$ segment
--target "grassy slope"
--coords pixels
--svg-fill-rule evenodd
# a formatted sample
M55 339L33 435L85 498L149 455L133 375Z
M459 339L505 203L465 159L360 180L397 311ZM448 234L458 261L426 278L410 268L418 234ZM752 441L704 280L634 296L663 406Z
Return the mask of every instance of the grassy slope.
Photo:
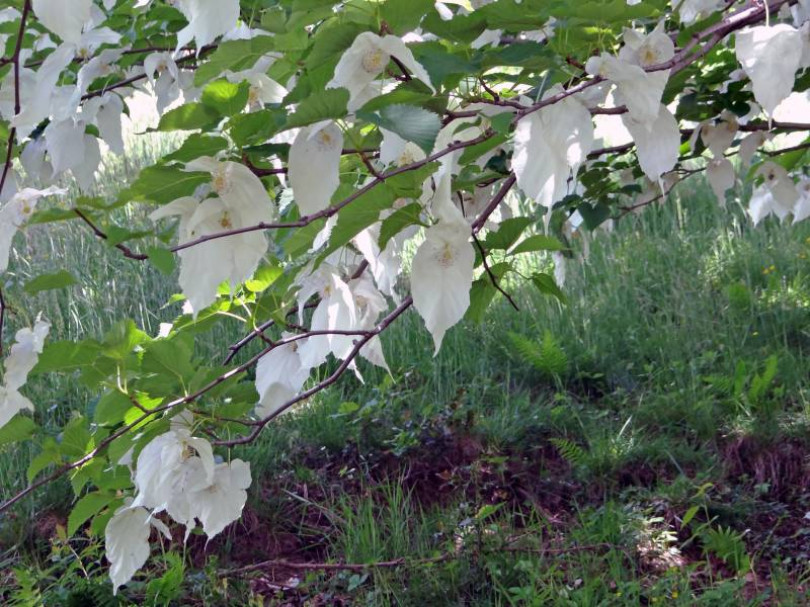
M568 267L568 307L531 292L518 291L520 314L501 302L492 308L482 326L465 324L450 332L439 356L433 359L430 339L415 314L404 317L383 339L394 378L364 367L365 385L349 378L263 434L259 441L235 454L252 462L254 485L245 518L207 547L195 536L184 550L187 582L175 589L171 578L182 566L171 554L157 561L149 575L123 595L142 602L180 592L182 604L243 605L252 596L283 604L348 602L352 604L514 604L609 605L669 603L679 605L802 604L809 584L810 523L802 518L810 508L809 464L810 370L810 226L767 225L753 230L736 209L721 211L703 189L683 191L665 207L626 219L615 232L591 243L588 263ZM174 289L157 274L137 269L74 226L34 235L15 266L20 279L34 271L24 259L65 259L78 264L81 286L37 298L60 336L100 332L124 311L153 332L176 308L152 314ZM65 487L56 486L36 501L29 500L3 531L7 567L22 561L32 568L30 594L46 590L57 605L73 592L81 600L104 599L108 587L97 541L61 541L53 528L64 514ZM0 487L9 492L21 483L29 454L19 450L0 457ZM411 562L394 567L340 572L304 571L301 564L329 561L368 563L402 558ZM59 402L87 399L71 385L39 385L36 402L55 402L48 414L63 415ZM289 559L299 565L225 576L217 573L267 559ZM230 337L219 334L198 346L207 353Z

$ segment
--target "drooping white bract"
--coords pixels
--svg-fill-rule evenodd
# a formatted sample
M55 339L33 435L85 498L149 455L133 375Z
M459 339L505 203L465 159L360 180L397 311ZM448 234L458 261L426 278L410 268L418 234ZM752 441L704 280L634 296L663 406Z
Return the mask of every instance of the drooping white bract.
M288 176L295 200L302 214L307 215L320 211L328 207L331 199L339 184L339 168L343 145L343 132L333 121L301 128L290 149L288 168Z
M658 110L669 75L669 70L645 71L645 69L670 60L674 55L674 45L670 39L658 26L654 31L645 36L633 30L625 29L624 34L625 45L617 57L604 53L598 57L591 57L587 62L585 68L588 73L603 77L616 85L616 100L627 106L628 111L638 123L647 125L649 131L658 116Z
M140 568L144 565L150 554L149 537L153 526L171 540L171 535L167 527L155 518L144 508L132 505L132 501L129 497L123 506L117 509L105 528L105 550L107 558L111 564L109 573L113 586L113 594L116 594L119 587L127 583Z
M379 162L384 166L392 164L399 166L403 166L423 160L426 156L425 152L415 143L407 141L395 133L384 128L380 128L383 138L380 148Z
M248 111L252 112L260 110L267 104L279 104L288 93L287 89L271 78L263 71L272 61L263 61L257 64L253 69L237 72L225 72L226 79L234 83L248 82L249 86L248 93Z
M435 355L439 351L446 331L462 319L470 304L470 289L472 284L475 256L473 246L470 241L470 226L465 220L459 222L449 221L441 221L426 230L425 241L421 244L412 261L411 278L411 289L414 305L432 336L435 344Z
M28 141L20 154L19 160L22 165L28 178L37 180L45 184L51 183L53 179L53 169L50 161L46 158L47 148L47 142L41 137ZM4 201L2 196L0 196L0 201Z
M281 406L300 392L309 376L309 368L304 366L298 353L299 342L291 342L275 348L261 358L257 366L255 383L260 399L255 412L261 419L276 413ZM281 337L285 339L292 337L291 333L283 333Z
M357 36L352 44L341 57L335 69L334 76L327 84L327 88L346 88L350 94L348 106L349 111L353 111L380 93L370 85L387 67L392 57L396 58L413 76L423 82L435 92L428 73L422 65L416 61L411 51L399 37L392 35L379 36L371 32L363 32Z
M90 20L93 0L32 0L32 8L39 22L66 42L79 44L84 25Z
M88 61L80 68L77 79L78 95L84 95L88 90L93 81L99 78L108 76L114 73L119 69L116 63L123 55L124 49L119 48L115 49L106 49Z
M88 120L95 123L103 140L113 152L120 155L124 153L124 145L122 133L122 115L124 107L123 101L120 96L112 92L108 92L102 96L95 97L86 101L82 107L82 116L86 116Z
M794 183L785 169L781 166L772 162L765 162L757 171L756 175L763 177L763 183L754 189L747 211L755 225L770 214L775 214L780 220L784 220L788 215L794 211L800 199L800 194Z
M379 245L381 223L376 223L359 233L351 241L369 264L369 270L372 274L379 290L386 295L396 297L394 289L398 277L401 272L402 262L400 254L400 243L398 237L391 238L386 244L385 248L381 251ZM401 236L411 234L415 229L406 233L400 232Z
M189 496L189 501L193 506L193 514L201 523L204 531L209 539L217 535L228 525L239 518L247 499L246 489L251 485L251 477L249 464L236 458L229 463L221 463L216 465L211 483L192 492Z
M0 209L0 272L5 272L8 266L10 251L13 238L19 228L24 226L33 213L39 199L45 196L67 194L66 190L53 186L41 190L30 188L25 188L13 195L9 201Z
M543 108L526 116L518 122L515 135L515 151L512 162L518 185L526 195L549 209L568 193L568 178L575 175L593 147L594 131L590 113L584 105L571 96L557 103Z
M28 398L19 393L19 389L26 383L28 375L35 366L44 346L44 341L50 329L50 324L37 318L33 329L25 328L19 330L16 334L15 343L11 348L9 355L4 362L5 366L4 382L0 389L0 429L4 426L18 413L23 409L33 410L33 405Z
M732 162L721 156L708 161L706 170L707 178L711 187L721 206L725 206L725 192L735 185L735 175Z
M733 142L738 130L738 124L733 116L725 116L725 119L715 124L707 124L702 126L699 130L701 139L706 147L710 150L715 158L721 157Z
M161 115L168 106L178 99L181 93L181 76L179 68L169 52L156 52L146 56L144 60L144 71L157 99L157 111Z
M165 510L175 521L186 526L188 535L194 525L194 504L188 497L195 491L210 485L213 481L215 464L211 445L207 440L192 436L188 428L180 424L175 424L174 428L150 441L139 454L134 477L134 482L137 492L133 505L146 507L157 513Z
M39 69L35 72L25 69L26 77L21 79L20 85L21 111L10 120L12 126L17 128L20 136L27 137L42 121L50 116L54 108L53 97L58 88L57 83L62 72L74 59L75 45L64 43L46 57ZM65 109L72 114L75 109L78 99L71 106ZM4 82L4 89L9 81Z
M351 291L338 270L329 264L324 263L317 271L322 280L318 292L320 300L313 313L310 326L312 331L354 331L358 324L358 311ZM338 358L344 358L351 349L353 337L346 335L327 334L309 337L298 349L302 364L305 368L313 368L325 362L327 355L331 353ZM303 297L299 292L299 303ZM299 304L299 310L303 305Z
M676 119L666 106L660 103L657 118L651 123L642 123L635 119L632 114L622 115L622 119L626 127L631 134L636 145L638 160L643 172L651 181L657 181L662 174L671 170L677 162L679 154L680 142L680 131Z
M759 148L768 140L769 135L763 131L754 131L745 137L741 142L739 146L739 154L742 166L746 167L750 165L754 155Z
M720 9L723 4L723 0L672 0L673 9L677 6L680 20L683 25L688 25L705 18Z
M240 17L240 9L239 0L176 0L175 5L184 15L190 23L177 33L177 51L185 47L194 39L198 53L206 45L212 42L219 36L235 28Z
M624 45L619 52L619 59L646 69L673 59L675 46L673 41L665 32L663 27L664 23L660 22L653 31L645 35L633 29L624 28L623 35ZM663 70L659 72L668 77L668 71Z
M387 309L388 305L385 298L375 285L371 277L364 272L360 277L350 280L348 284L353 298L356 310L356 329L368 331L373 329L377 324L380 314ZM384 355L379 337L375 336L370 339L359 352L361 356L370 362L390 372ZM352 346L348 344L344 344L345 351L341 357L345 359L350 353Z
M38 318L35 323L33 328L25 328L18 330L15 336L15 343L11 347L9 357L4 361L5 368L4 383L7 388L17 390L24 385L30 372L35 366L44 346L44 342L50 330L50 324Z
M771 26L757 26L747 28L737 33L735 47L737 58L751 81L755 99L769 116L780 102L790 94L793 88L796 72L799 68L802 56L802 39L798 30L787 24L779 24Z
M802 177L799 183L796 187L799 194L799 198L794 207L793 214L793 222L794 224L810 217L810 178L806 177Z
M211 187L217 196L196 204L195 198L181 198L150 214L153 221L171 215L180 215L179 235L181 244L203 237L236 229L246 228L273 221L276 216L275 206L260 180L245 166L234 162L221 162L209 157L202 157L186 164L186 170L209 172L212 176ZM263 232L255 230L214 239L183 249L179 253L181 264L179 282L194 314L215 301L218 285L227 281L234 287L252 276L269 245Z

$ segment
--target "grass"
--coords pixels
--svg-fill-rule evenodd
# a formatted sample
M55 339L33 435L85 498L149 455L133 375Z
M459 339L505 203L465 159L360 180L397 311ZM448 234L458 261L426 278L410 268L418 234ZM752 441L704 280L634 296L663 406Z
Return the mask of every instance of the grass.
M247 604L506 605L802 605L810 584L810 524L802 517L810 508L810 376L810 225L782 226L769 222L753 230L736 204L720 210L703 184L681 187L666 205L623 219L613 232L593 237L586 262L569 261L566 306L515 283L507 283L522 311L497 301L480 325L465 323L448 333L440 355L433 359L431 340L415 313L404 316L382 338L392 375L363 366L364 385L349 377L267 429L258 441L233 453L251 462L254 481L244 519L207 546L197 537L158 550L148 574L123 592L122 603L241 605ZM54 322L54 338L101 335L116 318L131 316L152 335L178 308L160 308L176 289L175 283L107 248L78 223L37 229L18 250L6 291L16 293L28 277L66 265L77 273L78 286L12 302L14 327L27 324L39 309ZM98 538L61 538L69 487L58 484L27 502L0 528L1 568L27 567L9 575L9 604L108 604L106 572ZM32 397L59 423L70 405L93 398L66 380L32 385ZM32 452L6 449L0 461L0 493L7 495L20 486ZM222 573L268 559L285 559L314 569L278 566L229 576ZM201 358L220 352L233 334L202 336L197 345ZM123 162L101 186L102 194L130 176ZM369 565L343 570L317 569L324 561ZM144 215L135 212L121 221L142 222Z

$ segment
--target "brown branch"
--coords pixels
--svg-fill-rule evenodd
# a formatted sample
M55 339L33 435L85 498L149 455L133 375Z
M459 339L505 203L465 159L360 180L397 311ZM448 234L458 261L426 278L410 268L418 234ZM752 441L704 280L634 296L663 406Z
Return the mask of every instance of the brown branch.
M20 57L26 24L31 7L30 0L25 0L21 14L20 25L14 50L9 62L13 64L14 96L14 112L17 116L21 111L20 80ZM12 127L9 132L6 149L6 155L0 180L0 194L4 189L13 164L14 145L17 134L16 127ZM0 288L0 356L3 352L2 340L5 323L5 317L7 308L4 296Z
M96 236L103 240L108 240L109 236L94 224L94 223L84 212L77 208L72 209L76 215L80 218L89 226ZM148 259L148 255L135 252L131 249L122 243L118 243L113 246L121 251L125 257L136 260L141 261Z

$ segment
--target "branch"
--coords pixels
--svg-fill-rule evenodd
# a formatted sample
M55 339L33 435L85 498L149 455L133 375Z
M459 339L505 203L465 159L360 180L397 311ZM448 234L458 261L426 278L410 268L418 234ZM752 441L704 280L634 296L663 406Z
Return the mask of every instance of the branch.
M489 131L476 138L466 141L457 141L443 149L428 156L424 159L381 173L365 186L357 190L337 204L320 211L290 222L262 223L226 231L209 234L175 246L168 250L172 252L177 252L212 240L261 230L298 228L306 226L319 219L332 217L345 207L390 178L422 167L452 152L481 143L492 137L495 132Z
M31 8L30 0L25 0L23 7L17 38L13 54L9 60L13 65L14 93L14 112L17 116L21 110L20 87L20 55L28 16ZM12 127L9 131L6 150L6 155L0 180L0 195L3 191L13 163L14 143L17 135L16 127ZM0 356L3 352L2 340L5 323L5 317L7 308L4 296L0 288Z
M73 209L73 210L76 215L83 220L100 239L105 240L109 239L108 235L95 225L93 222L84 212L77 208ZM118 249L128 258L141 261L148 259L147 255L135 252L124 244L118 243L113 246Z

